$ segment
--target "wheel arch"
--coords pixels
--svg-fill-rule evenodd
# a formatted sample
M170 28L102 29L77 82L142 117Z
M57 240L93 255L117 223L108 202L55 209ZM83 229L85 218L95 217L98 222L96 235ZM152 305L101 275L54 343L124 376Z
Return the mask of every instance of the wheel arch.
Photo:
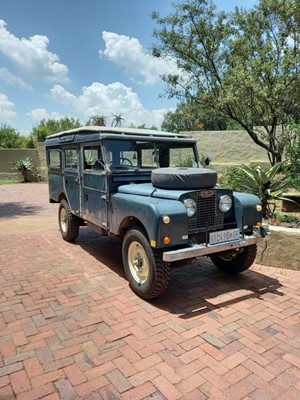
M134 227L137 227L143 230L147 235L147 239L149 240L149 236L146 228L144 224L137 218L133 216L128 216L121 221L119 228L119 236L123 238L128 230Z
M58 203L59 203L63 200L64 200L68 201L66 196L64 192L61 192L58 197Z

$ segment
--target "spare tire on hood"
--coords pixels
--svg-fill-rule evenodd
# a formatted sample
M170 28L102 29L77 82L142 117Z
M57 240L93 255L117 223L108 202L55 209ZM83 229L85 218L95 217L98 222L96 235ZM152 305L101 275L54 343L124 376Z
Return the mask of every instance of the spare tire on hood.
M217 181L217 172L210 169L202 168L173 167L175 168L158 168L152 171L151 178L152 185L158 188L167 189L171 189L175 190L180 189L199 189L210 188L216 185Z

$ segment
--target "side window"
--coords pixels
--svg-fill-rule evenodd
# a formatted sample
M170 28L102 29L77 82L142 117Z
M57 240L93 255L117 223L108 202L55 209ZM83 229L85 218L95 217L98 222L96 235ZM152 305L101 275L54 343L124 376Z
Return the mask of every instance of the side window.
M103 159L102 161L100 146L93 146L89 147L84 147L83 152L83 169L86 170L92 170L97 169L97 162L98 160L102 162L103 164Z
M61 169L61 154L60 150L56 149L52 149L50 150L49 151L48 160L49 166L50 168Z
M64 153L65 155L65 168L70 169L77 169L78 164L77 155L77 149L66 149Z

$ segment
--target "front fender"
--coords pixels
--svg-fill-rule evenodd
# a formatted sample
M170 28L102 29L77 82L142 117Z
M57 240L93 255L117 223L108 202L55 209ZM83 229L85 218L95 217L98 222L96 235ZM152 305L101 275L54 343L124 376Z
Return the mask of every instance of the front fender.
M261 202L259 198L253 194L233 192L233 199L235 211L236 219L240 232L245 231L252 230L252 226L256 225L257 222L262 222L262 214L261 207Z
M120 234L120 227L123 221L129 217L135 218L141 222L147 232L151 246L156 248L169 247L185 244L188 242L188 223L186 209L180 200L171 200L142 196L124 193L117 193L111 196L110 204L111 208L110 213L111 217L110 224L110 232L116 234ZM167 246L162 243L162 238L168 235L171 239L171 243ZM170 221L167 225L163 221L164 216L170 216Z

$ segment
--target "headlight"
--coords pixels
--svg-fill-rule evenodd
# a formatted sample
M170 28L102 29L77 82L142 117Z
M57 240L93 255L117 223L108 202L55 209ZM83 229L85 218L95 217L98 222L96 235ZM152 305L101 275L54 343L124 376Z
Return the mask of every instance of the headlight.
M186 198L183 203L186 208L188 217L193 217L196 211L196 202L191 198Z
M232 205L232 198L228 195L224 195L219 198L219 209L223 212L227 212L231 209Z

